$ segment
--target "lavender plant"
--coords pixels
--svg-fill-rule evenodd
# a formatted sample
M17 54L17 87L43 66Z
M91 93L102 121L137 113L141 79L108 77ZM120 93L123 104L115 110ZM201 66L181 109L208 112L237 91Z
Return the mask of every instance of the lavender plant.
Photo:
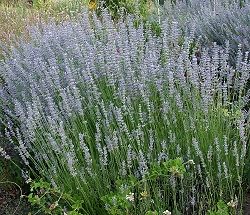
M29 43L20 41L19 46L12 49L5 61L1 62L1 72L6 82L6 88L2 90L1 99L11 101L14 107L14 114L21 124L18 129L7 128L5 132L11 143L18 145L18 151L27 167L34 168L57 189L83 202L82 214L155 214L154 210L160 214L203 214L215 206L219 200L236 202L228 206L232 212L240 211L243 197L242 180L249 133L249 112L242 110L249 99L249 92L245 92L244 86L249 78L250 66L247 53L244 57L239 47L236 70L228 65L229 51L214 44L212 58L208 50L203 50L199 65L195 55L189 56L189 51L193 41L192 37L186 36L181 46L178 39L180 32L177 21L170 24L166 21L161 22L161 37L156 37L150 29L138 23L138 19L131 16L114 23L107 12L103 12L101 21L93 14L89 17L85 10L81 22L66 22L59 26L52 22L43 26L42 31L35 28L30 29L31 39Z
M250 26L249 27L250 19L250 1L231 1L227 0L215 1L206 0L204 1L190 0L188 1L183 1L177 2L173 8L166 2L162 9L162 16L163 20L166 16L169 18L177 20L180 22L184 29L188 26L189 30L195 25L195 32L190 33L195 33L196 37L200 37L202 44L208 47L215 42L220 45L225 47L228 41L229 41L232 50L230 54L231 56L230 60L232 64L235 64L236 55L237 55L238 44L242 44L242 49L247 52L250 48L249 32Z
M229 41L231 46L235 53L232 52L232 57L231 61L234 60L237 53L238 44L242 44L242 48L246 51L250 49L249 28L250 30L250 5L249 3L243 8L238 7L224 8L219 10L215 15L211 14L210 16L197 16L197 22L198 27L197 30L197 35L199 35L203 38L203 42L206 43L213 42L217 42L217 43L225 46L227 41Z

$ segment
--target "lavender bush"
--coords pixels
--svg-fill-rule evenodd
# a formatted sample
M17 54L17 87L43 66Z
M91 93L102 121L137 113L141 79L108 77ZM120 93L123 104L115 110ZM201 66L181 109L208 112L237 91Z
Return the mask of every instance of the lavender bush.
M31 29L31 42L20 42L18 47L12 49L5 61L1 62L1 73L6 81L6 85L1 94L2 101L11 101L15 110L12 114L19 118L20 125L17 130L8 126L5 132L10 142L18 145L18 151L27 167L33 167L57 189L83 202L82 214L171 214L203 214L215 207L218 201L228 202L228 209L233 213L241 210L243 191L242 181L249 131L249 112L242 110L249 99L249 92L245 92L244 86L249 78L249 67L248 54L244 55L239 47L236 70L228 65L229 50L221 48L215 44L212 50L203 50L202 56L198 65L195 55L189 56L189 50L194 38L187 36L181 46L178 39L180 32L177 21L170 24L164 20L161 25L162 31L160 37L156 37L150 29L138 23L138 18L129 16L123 21L113 22L108 13L104 10L101 22L93 13L90 20L87 11L83 13L82 21L76 23L68 22L58 26L53 22L43 27L42 31L35 28Z
M225 47L228 41L232 50L230 53L230 60L234 65L238 48L238 44L241 44L244 51L248 51L250 48L249 30L250 28L250 1L231 1L227 0L213 1L207 0L203 1L195 0L191 0L187 1L179 1L173 8L169 4L167 0L164 5L161 9L162 15L162 19L165 19L166 17L177 20L181 24L182 28L192 29L193 26L195 26L195 32L196 37L200 37L200 41L203 46L211 46L214 42ZM158 19L156 15L153 19Z

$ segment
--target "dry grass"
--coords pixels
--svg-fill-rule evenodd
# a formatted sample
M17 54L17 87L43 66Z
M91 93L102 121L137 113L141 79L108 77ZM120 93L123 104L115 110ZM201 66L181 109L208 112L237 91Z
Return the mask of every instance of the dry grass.
M12 44L12 43L17 36L24 35L27 33L26 26L31 25L41 21L41 15L37 12L30 9L28 9L24 7L1 6L0 9L0 41L5 44Z
M27 4L27 0L17 1L19 0L5 0L7 1L0 0L0 44L9 47L15 44L16 39L21 36L25 40L29 38L28 31L27 27L32 25L42 23L40 22L45 22L53 18L59 22L69 19L71 10L70 9L70 5L65 4L61 5L55 1L51 7L42 7L38 8L34 6ZM0 47L0 59L2 51ZM73 16L77 16L76 12ZM65 0L62 1L65 3Z

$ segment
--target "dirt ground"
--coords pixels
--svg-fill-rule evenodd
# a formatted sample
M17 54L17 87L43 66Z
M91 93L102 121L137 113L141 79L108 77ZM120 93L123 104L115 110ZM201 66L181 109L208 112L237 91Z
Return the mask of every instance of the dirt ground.
M246 196L244 210L244 215L250 215L250 191L249 191Z
M7 188L9 189L4 188L0 188L0 215L27 215L29 211L29 206L25 199L20 199L20 191L14 188Z

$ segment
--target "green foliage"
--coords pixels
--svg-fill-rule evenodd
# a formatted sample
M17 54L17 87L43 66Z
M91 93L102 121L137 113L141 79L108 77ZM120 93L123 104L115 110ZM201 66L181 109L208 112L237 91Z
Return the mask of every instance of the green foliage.
M63 214L72 215L81 215L86 214L82 208L83 202L78 198L68 194L66 194L51 186L51 184L41 179L38 181L32 181L30 185L30 192L28 196L27 195L28 201L31 205L35 207L36 210L42 214L48 214L59 215Z
M101 8L102 10L102 6L107 7L110 12L112 16L114 19L121 18L121 15L126 14L133 14L139 16L145 20L143 21L148 21L151 14L156 12L157 10L157 1L151 0L104 0L103 2L99 0L90 0L90 2L96 2L98 5L100 10ZM154 24L154 22L152 19L151 22L152 20Z
M187 171L185 165L187 165L191 162L184 163L181 158L171 159L162 163L162 165L154 165L146 177L141 179L136 178L131 175L125 179L116 181L116 187L115 191L110 193L106 195L101 198L105 205L105 207L109 214L115 215L132 214L139 214L156 215L161 214L156 210L159 199L155 198L154 193L154 188L157 183L166 182L165 178L166 179L172 176L178 178L184 178L183 174ZM179 214L176 204L171 207L175 208L175 214ZM172 195L176 195L173 190Z
M33 7L37 9L40 9L48 7L50 2L52 1L48 0L50 1L38 0L34 0L32 1L33 3Z
M209 210L207 214L208 215L229 215L229 210L227 204L222 200L220 200L217 204L217 205L216 209L212 211L213 210Z
M175 159L171 159L167 161L163 164L165 168L169 171L171 175L178 176L178 177L183 175L184 174L186 170L181 158L177 158Z
M185 167L181 158L177 158L175 159L171 159L164 162L161 165L157 164L152 165L152 167L149 172L149 178L154 180L160 177L161 176L166 176L170 174L171 175L179 177L183 176L183 175L186 171Z
M156 211L148 211L144 214L147 215L158 215L160 214Z
M105 203L105 207L108 212L108 214L113 215L121 215L126 214L127 210L128 212L130 208L133 208L131 203L127 200L126 201L126 196L124 192L122 193L112 194L112 193L101 198L101 200ZM129 195L129 194L130 193L126 194Z

